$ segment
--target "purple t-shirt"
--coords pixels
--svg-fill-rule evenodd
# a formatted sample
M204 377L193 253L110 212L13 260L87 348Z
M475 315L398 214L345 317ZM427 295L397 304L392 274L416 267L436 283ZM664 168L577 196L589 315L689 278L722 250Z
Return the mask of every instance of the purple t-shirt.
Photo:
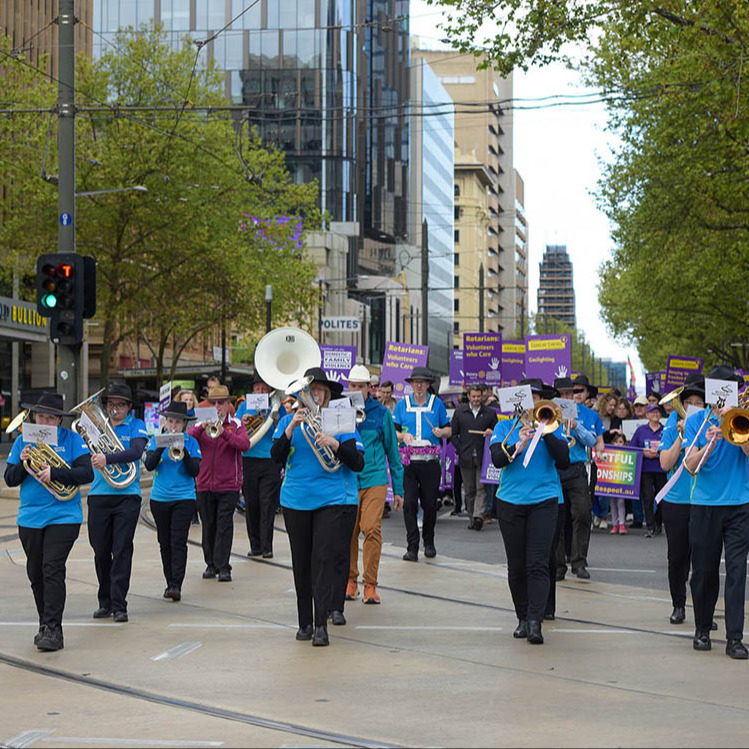
M632 438L628 443L628 447L634 447L642 449L652 449L656 450L663 434L664 428L659 422L657 431L652 430L649 424L645 424L637 428ZM642 468L642 472L659 472L663 473L658 456L655 458L647 458L643 457Z

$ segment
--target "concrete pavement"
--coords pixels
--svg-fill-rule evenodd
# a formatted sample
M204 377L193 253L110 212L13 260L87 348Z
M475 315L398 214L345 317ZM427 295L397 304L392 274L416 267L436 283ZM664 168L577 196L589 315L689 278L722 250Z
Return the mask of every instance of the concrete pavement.
M723 652L723 633L717 631L710 654L691 651L691 626L670 627L666 593L628 585L567 580L558 589L559 619L544 624L545 645L535 647L511 637L516 622L502 565L442 556L415 564L402 562L403 547L386 546L380 571L382 606L347 603L345 627L330 627L331 647L319 648L295 641L296 613L287 537L276 533L276 557L271 562L248 558L244 518L236 516L233 583L202 580L201 549L191 546L182 603L166 601L155 532L143 524L138 529L127 625L93 621L96 581L85 525L69 559L64 651L44 654L32 647L36 617L19 544L11 529L17 504L0 499L0 586L0 679L4 685L0 726L0 744L7 746L63 747L68 746L377 746L746 746L749 715L746 699L747 663L731 661Z

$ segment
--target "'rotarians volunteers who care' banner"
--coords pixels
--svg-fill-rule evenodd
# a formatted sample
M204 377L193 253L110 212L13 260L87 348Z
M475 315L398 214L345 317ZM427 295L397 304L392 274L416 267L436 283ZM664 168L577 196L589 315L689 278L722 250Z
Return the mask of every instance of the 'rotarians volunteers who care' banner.
M502 354L501 361L502 387L514 387L524 377L526 346L525 341L519 340L502 340Z
M380 379L381 382L389 380L393 382L393 397L398 400L411 393L412 389L409 384L405 382L405 378L410 376L413 369L418 366L426 366L428 357L428 346L388 341L386 345Z
M571 338L567 333L558 335L535 335L526 337L525 372L525 378L539 378L545 383L552 385L556 378L569 376L571 371Z
M703 358L697 357L669 356L667 365L665 387L666 385L666 393L660 392L663 395L684 384L688 375L694 373L700 373L702 369Z
M463 351L458 349L454 349L450 352L449 375L449 386L463 386Z
M597 474L597 481L594 493L599 496L635 499L639 499L640 478L642 459L642 451L630 448L606 446L603 455L596 460Z
M500 386L502 377L500 368L502 357L502 340L501 333L492 332L488 333L463 333L463 360L464 382L466 386L477 383L484 383L490 386Z
M347 381L349 372L356 362L356 346L351 346L321 345L322 364L321 365L327 377L336 382Z

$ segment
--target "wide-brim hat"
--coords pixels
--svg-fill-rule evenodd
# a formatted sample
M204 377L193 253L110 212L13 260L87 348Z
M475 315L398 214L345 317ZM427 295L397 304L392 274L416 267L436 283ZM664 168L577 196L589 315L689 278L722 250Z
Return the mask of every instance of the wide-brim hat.
M647 406L648 404L647 398L644 396L640 395L636 397L632 403L633 406L638 405L640 405Z
M679 394L679 399L683 402L689 397L693 395L700 397L704 402L705 396L705 376L698 373L690 373L686 378L683 391Z
M348 382L372 384L372 375L364 365L357 364L352 367L348 375ZM378 377L375 381L379 381Z
M337 398L341 396L343 389L343 384L329 379L323 369L319 367L312 367L305 371L304 376L313 378L311 382L317 382L326 386L330 389L332 398Z
M555 379L553 385L554 388L560 391L565 390L574 390L574 385L572 379L568 377L561 377Z
M736 382L742 387L745 383L743 375L735 373L733 367L727 364L720 364L714 366L706 376L706 378L713 379Z
M424 380L429 382L433 382L437 379L433 372L426 367L415 367L409 377L405 378L405 381L410 383L414 380Z
M560 393L558 388L549 385L544 383L541 391L541 395L542 399L552 400L552 399L560 397Z
M212 400L225 399L234 400L235 397L230 395L228 387L224 385L218 385L210 388L206 397L206 400L210 401Z
M105 407L109 398L117 398L125 400L132 404L133 404L133 400L132 391L129 385L112 383L109 387L107 393L101 396L101 402Z
M573 382L573 386L582 386L588 389L590 397L595 398L598 394L598 387L591 385L586 375L580 374L575 378Z
M267 383L257 371L255 371L253 378L252 385L254 386L256 384L261 383L267 385Z
M518 385L526 385L530 386L532 392L536 392L542 394L545 386L543 382L540 378L524 378L519 381Z
M159 412L159 415L166 417L171 417L180 418L186 420L195 419L194 411L188 411L186 402L176 402L172 401L166 408L165 410Z
M44 413L57 416L63 416L72 415L64 410L64 403L63 396L55 392L43 392L34 403L22 403L21 407L37 413Z

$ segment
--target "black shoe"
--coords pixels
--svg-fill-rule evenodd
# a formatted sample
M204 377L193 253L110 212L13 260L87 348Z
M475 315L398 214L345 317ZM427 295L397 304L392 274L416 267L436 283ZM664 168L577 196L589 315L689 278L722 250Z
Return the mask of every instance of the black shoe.
M474 517L473 520L474 526L474 530L478 531L482 530L484 523L484 519L480 517Z
M307 641L312 639L313 633L313 627L311 624L299 628L296 633L296 640L301 641Z
M654 530L650 528L647 528L646 532L644 535L645 538L653 538L654 536Z
M744 660L749 658L749 652L740 640L734 639L728 639L726 646L726 654L733 659L737 659Z
M461 515L461 511L457 509L453 509L450 513L450 516L459 516Z
M685 607L674 607L672 614L669 620L671 624L682 624L685 620Z
M662 531L662 526L657 524L654 528L653 533L656 536L661 535Z
M409 550L402 557L404 561L417 562L418 560L418 553L413 551Z
M544 641L541 628L541 622L536 620L528 620L528 630L527 639L530 644L543 644Z
M573 574L575 574L578 579L586 579L584 580L590 579L590 574L584 566L582 566L573 570Z
M171 597L170 592L171 594L171 588L169 587L167 587L164 592L163 597L166 599L170 599Z
M513 637L517 639L526 639L528 636L528 628L526 620L518 620L518 625L513 632Z
M639 529L643 528L643 523L638 521L634 521L629 525L630 529Z
M100 619L109 618L113 613L111 608L99 607L93 614L93 619Z
M262 551L254 550L250 550L247 554L248 557L254 557L261 556Z
M344 615L342 611L335 610L329 613L329 617L331 620L333 625L341 626L346 624L346 620Z
M555 615L553 612L549 612L544 615L544 620L550 621L554 621L555 619Z
M562 568L557 568L555 577L556 581L560 581L564 580L566 575L567 570L566 566Z
M64 648L64 643L62 629L58 626L46 626L42 635L36 643L38 650L47 652L60 650Z
M437 556L437 549L434 548L434 544L424 544L424 556L428 559L432 559Z
M386 503L383 510L382 519L388 519L390 515L390 504Z
M273 552L266 552L262 553L262 558L265 559L272 559L274 555L273 556Z
M208 565L202 575L203 579L212 579L217 576L217 572L216 568L212 565Z
M709 632L701 632L697 631L693 639L693 649L699 651L707 651L711 650L711 642Z
M312 638L312 646L329 646L329 641L327 627L324 625L315 628L313 637Z
M46 628L44 625L40 625L38 632L35 636L33 640L33 644L36 646L39 642L42 637L44 636Z
M114 622L119 623L125 623L129 621L128 615L126 611L118 611L113 613L113 618Z
M170 599L174 601L181 601L181 588L174 586L169 586L164 593L164 597Z
M225 570L218 573L218 582L228 582L232 581L232 577L230 571Z
M712 620L711 627L711 631L716 631L718 630L718 626L717 622L713 621Z

